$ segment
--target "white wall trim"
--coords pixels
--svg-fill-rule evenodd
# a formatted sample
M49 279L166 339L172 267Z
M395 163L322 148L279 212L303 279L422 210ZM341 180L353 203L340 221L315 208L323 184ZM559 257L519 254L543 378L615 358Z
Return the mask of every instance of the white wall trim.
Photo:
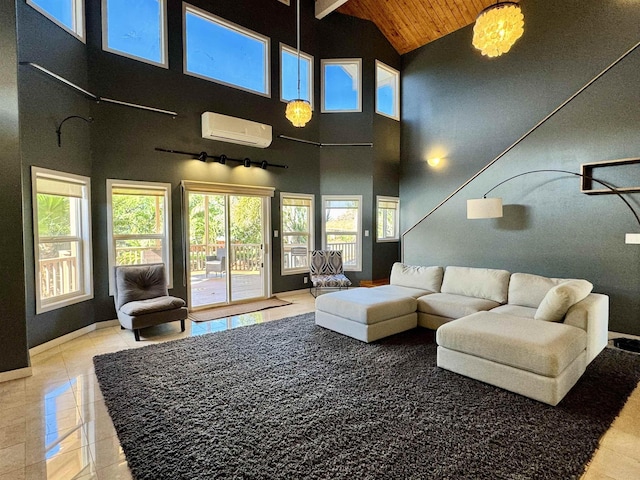
M108 320L95 323L74 331L62 336L29 349L29 355L33 356L65 343L79 337L91 332L102 328L106 328L119 325L118 320Z
M18 379L31 376L32 375L32 371L31 367L26 367L24 368L18 369L0 373L0 383Z

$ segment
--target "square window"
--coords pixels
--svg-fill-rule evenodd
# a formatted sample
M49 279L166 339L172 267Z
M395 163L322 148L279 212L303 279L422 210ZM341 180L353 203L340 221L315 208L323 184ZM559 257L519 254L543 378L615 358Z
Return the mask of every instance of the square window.
M313 57L300 51L300 92L298 95L298 63L297 50L282 44L280 45L281 73L281 100L287 102L299 98L309 101L313 109Z
M361 89L362 91L361 70L361 59L323 59L322 62L322 105L321 112L326 113L355 112L361 112L362 108Z
M398 71L390 67L379 61L376 61L376 113L392 118L396 120L400 120L399 107L399 85L400 75Z
M65 30L84 42L84 32L85 28L84 13L84 0L26 0L26 3L38 11Z
M399 199L396 197L389 197L377 196L377 242L388 242L399 241Z
M90 179L86 177L34 167L32 167L32 185L36 287L36 313L38 314L73 304L93 298L92 269L91 227L89 200L90 196Z
M314 195L287 193L282 192L281 197L281 230L282 260L282 275L309 272L309 252L314 249Z
M166 24L166 0L102 0L103 36L103 49L107 51L145 62L160 66L167 67Z
M269 72L269 38L243 28L185 3L184 8L184 71L188 74L265 96L270 96Z

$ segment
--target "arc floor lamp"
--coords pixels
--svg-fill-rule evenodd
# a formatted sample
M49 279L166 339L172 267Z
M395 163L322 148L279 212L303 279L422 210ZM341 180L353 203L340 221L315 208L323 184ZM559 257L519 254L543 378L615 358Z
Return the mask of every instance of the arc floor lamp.
M502 198L496 197L487 198L487 195L500 186L512 180L525 175L536 173L559 173L566 174L588 179L603 186L619 197L630 210L640 228L640 217L626 198L623 197L620 191L608 183L587 175L562 169L539 169L521 173L508 178L498 183L485 193L481 199L471 199L467 200L467 219L479 219L498 218L503 217ZM640 244L640 233L627 233L625 236L625 243L630 244Z

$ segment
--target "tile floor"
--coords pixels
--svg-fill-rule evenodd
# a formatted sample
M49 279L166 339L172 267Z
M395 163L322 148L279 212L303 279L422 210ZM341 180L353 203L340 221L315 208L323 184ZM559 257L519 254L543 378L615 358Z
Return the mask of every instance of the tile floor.
M76 479L81 480L97 479L101 480L132 479L129 470L94 374L92 357L96 355L234 327L292 316L313 311L315 299L306 292L279 296L293 304L255 313L208 322L192 323L188 319L186 332L180 333L178 323L159 326L143 331L142 341L136 343L131 332L122 330L117 326L99 329L41 353L32 357L33 377L0 383L0 480ZM608 479L640 479L640 387L638 387L617 419L603 438L583 480Z

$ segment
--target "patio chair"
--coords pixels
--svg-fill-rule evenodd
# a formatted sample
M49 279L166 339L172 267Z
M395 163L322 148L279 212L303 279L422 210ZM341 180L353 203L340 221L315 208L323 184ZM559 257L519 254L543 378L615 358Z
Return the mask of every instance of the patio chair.
M319 288L338 288L336 289L348 288L352 283L344 274L342 258L342 251L317 250L311 251L310 266L310 277L312 285L309 292L316 298Z
M164 264L150 264L146 265L140 265L118 266L114 268L116 277L114 298L117 316L122 328L133 330L136 342L140 340L140 329L147 327L180 320L181 324L181 331L185 332L185 322L188 312L183 299L168 295L167 282Z
M217 248L216 255L210 256L206 256L205 271L205 278L211 272L222 275L226 270L226 249L222 248Z

